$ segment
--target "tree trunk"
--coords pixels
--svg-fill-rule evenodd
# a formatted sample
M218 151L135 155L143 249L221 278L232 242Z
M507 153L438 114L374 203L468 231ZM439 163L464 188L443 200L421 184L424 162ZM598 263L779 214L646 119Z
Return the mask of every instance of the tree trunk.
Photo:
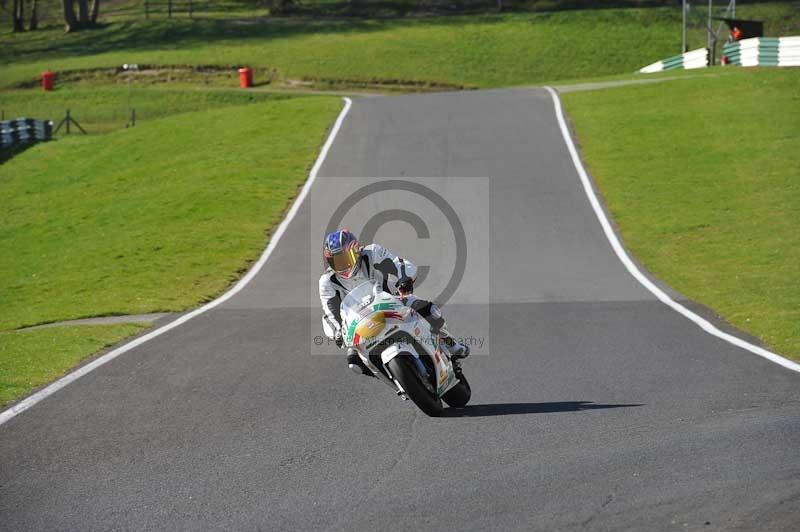
M79 16L79 22L81 27L87 26L89 22L89 18L88 5L87 0L78 0Z
M96 25L99 13L100 5L100 0L93 0L91 8L90 22L92 25Z
M25 28L24 27L24 0L14 0L13 5L12 17L13 25L13 32L23 32Z
M503 0L496 0L497 7L497 11L500 12L502 12L503 8Z
M29 24L29 30L33 31L38 29L38 0L32 0L31 14Z
M66 32L70 32L75 30L79 28L79 24L74 11L73 0L62 0L63 9L64 13L65 29Z

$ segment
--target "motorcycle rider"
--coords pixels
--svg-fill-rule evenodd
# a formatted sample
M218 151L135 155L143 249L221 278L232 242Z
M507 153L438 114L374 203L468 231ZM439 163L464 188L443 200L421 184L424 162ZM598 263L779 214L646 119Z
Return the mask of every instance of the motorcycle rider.
M409 261L395 255L385 248L377 244L362 246L354 234L346 229L330 232L323 241L323 257L327 267L319 281L319 293L325 320L334 334L329 338L335 341L338 347L343 347L342 320L340 314L340 306L342 301L351 290L366 281L379 282L383 290L391 293L389 286L390 276L395 279L394 285L405 304L410 306L429 322L433 333L438 334L447 348L455 367L460 371L459 360L469 355L469 348L457 342L448 331L440 310L434 303L413 296L413 287L416 276L416 267ZM349 349L347 355L347 363L354 372L372 376L372 372L366 367L354 349Z

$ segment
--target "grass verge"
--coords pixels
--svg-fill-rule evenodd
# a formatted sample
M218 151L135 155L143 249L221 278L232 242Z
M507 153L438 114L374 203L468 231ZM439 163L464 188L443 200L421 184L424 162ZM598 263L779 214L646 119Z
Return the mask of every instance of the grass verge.
M99 137L74 137L32 147L0 167L0 195L5 209L0 224L0 247L15 250L0 257L0 330L89 316L183 310L214 297L226 288L263 248L266 233L279 219L303 182L327 128L342 105L338 98L301 98L176 116Z
M126 324L122 325L90 325L46 328L27 331L10 331L0 332L0 406L4 405L36 388L46 384L60 377L85 358L88 354L97 352L139 332L145 325Z
M41 375L55 375L113 339L120 340L137 328L108 328L108 335L96 336L98 329L70 327L63 351L77 354L64 360L53 347L60 337L55 328L22 333L9 330L42 323L102 315L118 315L185 310L212 299L226 289L264 249L265 235L278 221L304 181L329 125L342 107L339 97L304 97L178 115L100 136L72 137L31 147L0 166L0 197L5 209L0 221L0 248L14 251L0 255L0 328L1 334L0 367L4 368L4 402L25 392L26 359L36 348L49 349L41 354L43 361L52 354L54 366ZM90 333L85 341L78 338L82 331Z
M664 83L567 94L562 98L573 121L585 160L599 185L628 247L651 272L691 299L710 306L733 325L756 336L775 351L800 361L800 190L800 69L733 69L724 76L695 78Z

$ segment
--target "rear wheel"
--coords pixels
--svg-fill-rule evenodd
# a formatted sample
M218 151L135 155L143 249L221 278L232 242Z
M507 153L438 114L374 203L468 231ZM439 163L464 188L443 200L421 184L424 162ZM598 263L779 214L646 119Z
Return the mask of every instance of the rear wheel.
M471 397L471 389L466 377L462 374L460 374L459 383L444 394L442 398L450 407L463 408L467 404Z
M407 395L423 412L432 417L440 416L443 410L443 406L441 400L436 397L423 380L417 369L416 364L413 359L412 355L403 353L398 355L388 362L386 365L390 373L400 384L406 392Z

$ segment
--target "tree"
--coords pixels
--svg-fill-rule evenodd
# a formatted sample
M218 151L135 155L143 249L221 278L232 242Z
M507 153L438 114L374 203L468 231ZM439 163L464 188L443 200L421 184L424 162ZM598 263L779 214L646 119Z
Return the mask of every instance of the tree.
M38 0L33 0L31 8L31 14L29 22L29 30L33 31L38 29Z
M88 4L88 0L62 0L64 14L65 30L67 32L75 31L96 25L100 7L100 0L93 0L91 8L91 13ZM78 12L76 15L74 3L77 1L78 7Z
M93 0L91 8L90 19L90 25L97 25L97 19L99 14L100 0Z
M0 11L11 15L13 32L21 32L25 31L25 0L0 0ZM38 29L39 4L38 0L30 0L31 8L28 29L32 31ZM9 12L9 4L12 6Z
M88 24L89 20L87 0L78 0L78 17L80 26L84 27Z
M70 32L79 29L79 23L74 11L73 0L62 0L64 14L65 26L65 31Z
M12 17L13 32L21 32L25 30L24 25L24 0L13 0Z

